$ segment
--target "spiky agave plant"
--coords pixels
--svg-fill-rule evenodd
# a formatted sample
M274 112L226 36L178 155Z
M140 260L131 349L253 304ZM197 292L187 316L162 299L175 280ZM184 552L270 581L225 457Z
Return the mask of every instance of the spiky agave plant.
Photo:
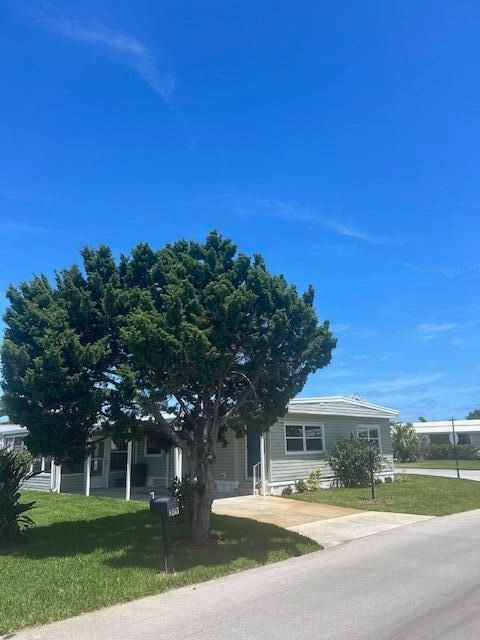
M34 524L34 522L26 512L30 511L34 506L36 502L20 503L20 489L23 483L32 475L29 470L28 465L18 460L16 454L5 449L0 449L0 545L10 542L16 539L22 530Z

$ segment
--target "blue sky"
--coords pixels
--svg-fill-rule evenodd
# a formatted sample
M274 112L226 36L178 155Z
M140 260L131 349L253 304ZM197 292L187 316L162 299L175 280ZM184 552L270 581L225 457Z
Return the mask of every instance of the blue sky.
M0 287L74 263L82 246L109 243L117 254L144 240L156 247L181 237L201 240L212 227L234 239L242 251L263 253L271 270L283 273L301 289L314 284L319 317L329 318L339 341L332 364L310 378L303 395L353 394L400 409L403 419L462 417L480 402L479 204L480 200L480 4L466 1L264 2L169 2L149 1L17 2L6 0L1 9L0 161Z

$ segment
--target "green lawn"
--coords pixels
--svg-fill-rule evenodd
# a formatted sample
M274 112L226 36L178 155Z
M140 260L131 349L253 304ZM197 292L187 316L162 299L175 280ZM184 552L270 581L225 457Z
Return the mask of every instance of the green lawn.
M377 499L373 502L370 497L370 489L355 489L337 488L327 489L291 496L292 499L329 504L360 509L440 516L480 508L480 482L447 478L415 475L397 476L394 483L377 485Z
M180 526L175 525L175 562L176 574L167 576L163 571L163 557L160 525L150 517L148 504L110 499L24 491L23 500L37 500L38 509L30 513L38 525L28 531L14 550L0 550L0 634L27 626L41 624L112 604L167 590L314 551L322 548L309 539L278 527L250 520L223 516L213 516L214 533L220 538L218 543L200 548L190 546L188 532Z
M423 460L425 461L420 461L405 463L395 463L395 468L405 468L444 469L456 469L455 462L454 460ZM480 461L474 460L459 460L459 468L465 470L480 470Z

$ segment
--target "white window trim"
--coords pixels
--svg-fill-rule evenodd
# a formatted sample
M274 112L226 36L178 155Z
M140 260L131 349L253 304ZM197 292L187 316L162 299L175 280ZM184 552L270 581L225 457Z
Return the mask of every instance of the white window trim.
M285 454L289 456L307 456L325 453L325 427L324 423L318 422L312 422L300 420L296 421L292 420L284 423L284 442ZM304 449L301 451L287 451L287 442L286 427L288 426L299 426L303 427L303 445ZM305 427L307 426L321 427L322 431L322 449L311 451L306 451L306 446Z
M378 433L378 441L379 451L381 454L382 450L381 430L379 425L371 424L358 424L357 427L357 437L359 437L359 433L361 430L372 429L376 429Z
M144 438L144 457L147 458L155 458L162 457L166 452L164 451L159 452L161 453L148 453L147 450L147 442L148 438L146 435Z

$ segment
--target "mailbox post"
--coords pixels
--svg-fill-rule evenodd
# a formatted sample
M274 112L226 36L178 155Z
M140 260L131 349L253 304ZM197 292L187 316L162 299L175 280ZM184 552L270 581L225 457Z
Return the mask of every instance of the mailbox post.
M179 514L179 507L177 498L173 497L162 497L156 498L152 497L150 501L150 512L155 516L161 518L164 543L165 573L174 573L173 554L171 523L171 518Z

